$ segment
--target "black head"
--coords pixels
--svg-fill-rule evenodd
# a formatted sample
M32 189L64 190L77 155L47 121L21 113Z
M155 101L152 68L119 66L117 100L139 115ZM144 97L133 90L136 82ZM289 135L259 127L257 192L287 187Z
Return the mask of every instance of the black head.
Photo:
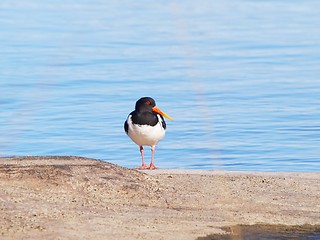
M154 111L152 110L156 105L155 100L153 98L149 97L142 97L144 98L140 98L136 103L135 108L136 111L152 111L150 112Z

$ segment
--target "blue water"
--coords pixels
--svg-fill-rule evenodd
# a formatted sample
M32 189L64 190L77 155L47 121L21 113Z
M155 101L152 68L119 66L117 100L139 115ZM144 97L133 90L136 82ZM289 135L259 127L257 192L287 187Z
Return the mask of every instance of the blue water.
M167 122L168 128L166 136L159 144L156 153L156 165L161 168L208 169L258 171L320 171L320 13L320 1L267 0L261 1L250 0L154 1L88 1L84 0L54 1L31 0L27 1L0 0L0 156L41 155L75 155L101 159L127 167L134 167L140 164L139 150L123 132L123 122L134 107L135 101L143 96L151 96L156 99L158 107L175 119ZM147 151L147 159L152 155Z

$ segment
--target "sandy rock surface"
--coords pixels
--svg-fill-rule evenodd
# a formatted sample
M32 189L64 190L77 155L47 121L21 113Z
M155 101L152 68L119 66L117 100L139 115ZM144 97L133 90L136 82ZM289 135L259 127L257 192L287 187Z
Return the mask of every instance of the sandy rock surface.
M215 233L224 233L219 227L241 224L252 224L259 223L292 225L313 224L320 224L320 173L260 173L182 170L170 170L138 171L125 168L101 161L78 157L20 157L18 158L0 158L0 239L191 239Z

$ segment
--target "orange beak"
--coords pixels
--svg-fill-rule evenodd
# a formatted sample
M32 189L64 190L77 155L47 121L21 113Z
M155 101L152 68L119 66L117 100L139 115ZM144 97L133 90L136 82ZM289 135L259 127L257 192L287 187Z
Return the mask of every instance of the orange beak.
M157 107L153 107L152 110L157 113L165 117L170 120L173 120L170 116L165 113L158 108Z

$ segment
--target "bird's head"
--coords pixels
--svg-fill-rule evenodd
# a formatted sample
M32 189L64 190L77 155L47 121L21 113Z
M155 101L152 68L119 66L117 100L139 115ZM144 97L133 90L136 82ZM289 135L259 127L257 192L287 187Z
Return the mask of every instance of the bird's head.
M157 109L155 101L153 98L149 97L142 97L144 98L140 98L136 103L135 108L136 111L146 111L155 112L165 117L170 120L173 120L170 116L165 113L158 108Z

